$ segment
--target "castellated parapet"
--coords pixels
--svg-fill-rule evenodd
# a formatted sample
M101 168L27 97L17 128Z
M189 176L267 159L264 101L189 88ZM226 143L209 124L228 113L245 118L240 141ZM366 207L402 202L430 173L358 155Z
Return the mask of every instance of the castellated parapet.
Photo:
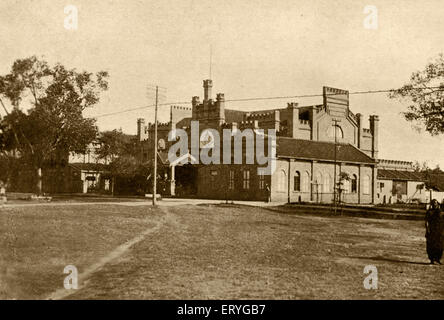
M239 125L239 128L242 129L259 129L259 121L257 120L248 120L244 121L241 121Z
M191 106L171 106L170 113L170 123L159 123L159 132L167 131L176 128L190 130L191 121L198 121L200 131L211 128L218 130L227 128L252 129L274 129L279 136L303 140L322 141L333 141L337 137L332 135L332 132L340 132L339 139L341 143L350 143L372 158L378 159L379 116L371 115L367 124L362 114L353 114L349 108L349 91L327 87L323 88L323 105L300 106L297 102L289 101L285 107L258 111L225 110L226 102L224 93L217 93L214 98L212 95L213 83L211 79L203 80L203 99L198 96L191 97ZM138 124L138 135L141 141L148 139L153 129L152 123L147 128L143 119ZM331 130L333 121L337 121L335 126L340 128Z
M212 98L212 88L213 84L211 79L203 80L204 94L204 98L201 104L198 96L194 96L192 99L192 120L199 121L201 128L217 128L221 126L225 121L225 98L223 93L217 93L215 102Z

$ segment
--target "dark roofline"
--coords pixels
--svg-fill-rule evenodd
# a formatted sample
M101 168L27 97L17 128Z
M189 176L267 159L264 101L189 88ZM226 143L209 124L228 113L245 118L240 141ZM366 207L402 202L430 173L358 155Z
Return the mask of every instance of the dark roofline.
M277 155L277 158L288 159L295 159L300 160L315 161L324 162L335 163L335 160L326 159L314 158L295 157L289 156L283 156ZM356 164L363 165L375 166L377 165L375 161L375 163L367 162L348 161L340 160L336 160L336 163Z
M308 141L314 143L323 144L327 144L334 145L335 143L336 142L326 141L312 140L306 139L294 138L286 136L277 136L278 139L282 139L300 141ZM339 142L338 143L337 141L336 145L349 145L354 146L349 143Z
M377 179L384 180L393 180L410 181L414 181L427 182L427 181L426 177L422 174L421 173L407 170L387 169L378 168L377 177Z
M337 163L363 164L368 165L375 166L377 165L377 161L366 154L358 148L353 145L349 143L342 143L336 142L338 143L327 141L320 141L301 139L294 138L288 137L283 137L277 136L277 144L279 140L295 141L293 142L298 143L298 142L305 143L309 143L315 145L322 145L322 144L330 146L341 146L351 148L356 152L362 155L366 160L362 161L345 160L340 158L336 160ZM292 155L288 155L276 153L277 158L282 158L299 159L304 160L330 162L334 163L335 161L334 159L321 158L320 156L307 157Z

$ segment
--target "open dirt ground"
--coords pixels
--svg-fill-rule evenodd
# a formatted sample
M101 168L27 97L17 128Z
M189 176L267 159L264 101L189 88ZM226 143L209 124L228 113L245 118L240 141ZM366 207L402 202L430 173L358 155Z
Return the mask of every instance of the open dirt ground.
M424 227L422 221L381 220L350 217L327 217L273 212L264 208L223 205L193 205L158 207L112 204L25 206L0 208L0 298L15 299L401 299L444 299L444 266L429 266L425 251ZM66 276L63 272L65 265L75 265L79 273L79 288L75 290L64 290L63 281ZM367 275L363 273L365 265L375 265L378 271L378 290L364 289L363 282Z

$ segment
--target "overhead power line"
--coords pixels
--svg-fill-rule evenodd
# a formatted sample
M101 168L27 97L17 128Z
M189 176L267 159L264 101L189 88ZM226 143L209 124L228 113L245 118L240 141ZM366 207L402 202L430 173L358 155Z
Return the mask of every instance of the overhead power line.
M276 96L268 97L254 97L248 98L230 99L226 99L225 102L235 102L258 101L274 100L285 99L308 98L323 97L323 94L304 94L302 95ZM152 105L137 107L109 113L101 114L92 117L99 118L109 116L140 110L151 108L155 108L155 104ZM347 93L350 95L373 94L380 93L388 93L396 91L395 89L384 89L380 90L376 90L358 91ZM180 101L176 102L159 103L158 106L185 105L191 104L191 101ZM438 86L436 87L412 88L413 90L418 89L416 90L438 89L434 91L444 91L444 87ZM328 93L327 96L342 95L344 93Z

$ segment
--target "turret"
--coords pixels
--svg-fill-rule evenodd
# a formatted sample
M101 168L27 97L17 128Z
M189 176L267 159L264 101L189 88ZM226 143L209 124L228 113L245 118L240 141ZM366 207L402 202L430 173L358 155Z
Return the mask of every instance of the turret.
M143 141L147 139L148 137L148 136L145 129L145 120L142 118L138 118L137 121L137 137L139 141Z
M212 91L212 80L210 79L208 79L203 81L204 93L204 102L205 102L212 99L212 94L211 89Z
M297 103L292 102L287 104L287 109L289 110L290 114L288 124L288 136L293 138L297 138L298 131L299 127L299 114L298 103Z
M363 124L364 126L363 121L364 118L362 114L358 113L356 116L358 129L357 138L357 147L359 148L363 148Z

